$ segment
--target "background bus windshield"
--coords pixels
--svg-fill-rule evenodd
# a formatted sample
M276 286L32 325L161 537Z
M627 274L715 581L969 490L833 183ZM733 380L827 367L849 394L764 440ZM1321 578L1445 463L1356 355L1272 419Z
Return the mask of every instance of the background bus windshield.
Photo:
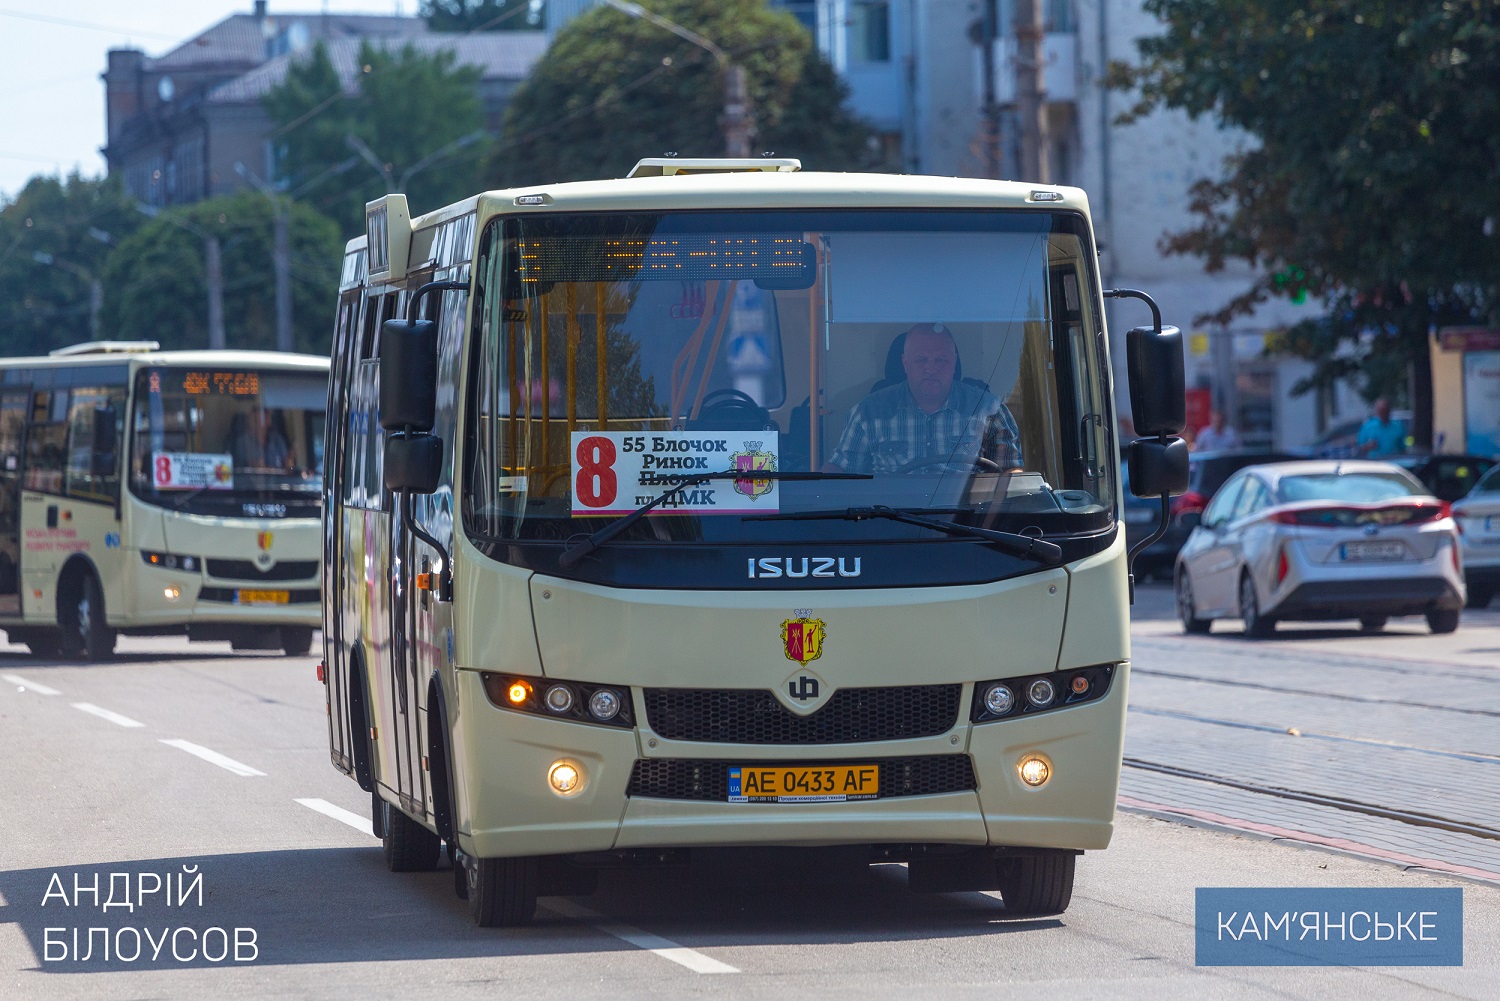
M468 417L466 523L475 538L560 540L593 531L659 493L685 472L729 469L864 473L871 479L804 482L729 479L686 492L622 537L657 544L687 541L932 539L932 530L903 523L754 517L887 505L997 529L1055 534L1098 533L1112 524L1114 489L1109 472L1114 436L1086 225L1074 215L1021 212L820 211L530 216L491 226L480 249L478 335Z
M279 371L195 368L153 368L137 374L130 483L136 496L165 507L207 514L265 516L316 516L322 468L326 382L323 376Z

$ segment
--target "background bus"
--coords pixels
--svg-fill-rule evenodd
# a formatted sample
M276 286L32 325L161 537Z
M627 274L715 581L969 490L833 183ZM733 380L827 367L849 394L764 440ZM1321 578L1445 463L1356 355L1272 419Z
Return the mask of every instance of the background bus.
M481 926L528 922L538 893L579 893L596 865L675 857L697 846L846 846L873 862L906 862L917 890L999 889L1014 913L1056 913L1069 905L1077 854L1109 844L1121 758L1128 670L1128 586L1103 300L1099 276L1084 192L978 179L799 173L793 160L644 162L630 178L487 193L411 221L399 194L369 204L367 236L348 244L336 331L334 382L349 389L329 415L325 637L332 760L373 794L374 824L392 870L435 868L442 840L455 860L455 888ZM1181 337L1158 328L1130 331L1132 384L1142 404L1175 397L1175 409L1136 405L1136 428L1159 439L1132 445L1132 484L1157 496L1183 481Z
M117 635L185 635L194 640L228 640L238 649L282 649L295 655L308 652L319 617L319 508L328 361L318 357L243 351L160 351L154 342L92 342L37 357L0 360L0 629L38 655L96 659L112 654Z

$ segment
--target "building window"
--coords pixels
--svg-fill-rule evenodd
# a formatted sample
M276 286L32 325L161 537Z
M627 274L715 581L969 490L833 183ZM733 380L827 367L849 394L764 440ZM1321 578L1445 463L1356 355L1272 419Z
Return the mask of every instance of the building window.
M1049 33L1069 33L1077 31L1072 0L1046 0L1044 9L1045 31Z
M890 4L885 0L851 0L849 24L849 53L851 62L889 62L891 58L890 45Z

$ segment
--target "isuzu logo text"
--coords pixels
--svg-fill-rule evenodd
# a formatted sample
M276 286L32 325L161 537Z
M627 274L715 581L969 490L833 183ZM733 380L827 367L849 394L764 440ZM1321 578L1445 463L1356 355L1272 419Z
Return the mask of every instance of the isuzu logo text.
M814 578L857 577L861 575L861 557L847 558L818 557L748 558L748 577L752 579L816 577Z

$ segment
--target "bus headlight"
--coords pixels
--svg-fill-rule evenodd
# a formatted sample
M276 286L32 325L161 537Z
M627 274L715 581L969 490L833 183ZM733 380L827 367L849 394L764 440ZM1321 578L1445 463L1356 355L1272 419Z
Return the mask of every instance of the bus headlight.
M1003 716L1011 711L1015 703L1014 693L1007 686L997 684L989 687L984 694L984 704L986 709L996 716Z
M1051 765L1047 758L1039 754L1028 754L1020 759L1017 765L1017 769L1020 779L1029 787L1036 788L1045 784L1051 776Z
M196 556L148 551L142 550L141 554L143 561L148 565L158 568L196 572L201 568L201 559Z
M1055 696L1055 688L1048 679L1041 678L1032 682L1027 691L1028 701L1037 708L1043 708L1051 704Z
M481 679L490 702L499 708L566 721L599 724L627 728L634 727L634 715L629 688L582 682L566 681L483 672Z
M568 759L561 759L551 765L548 772L548 782L553 792L563 797L575 795L583 789L586 783L586 774L581 764Z

